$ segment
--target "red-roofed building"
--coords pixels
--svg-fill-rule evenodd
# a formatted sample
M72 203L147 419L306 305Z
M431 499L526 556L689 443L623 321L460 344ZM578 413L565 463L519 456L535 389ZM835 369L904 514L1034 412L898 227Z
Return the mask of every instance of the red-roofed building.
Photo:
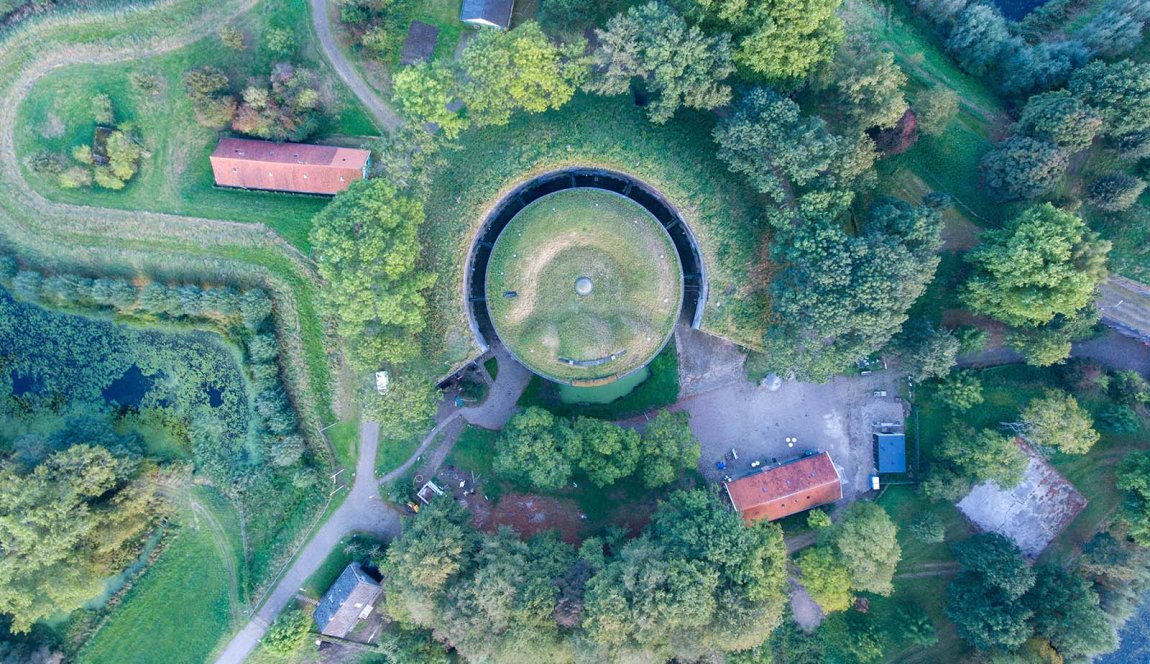
M841 478L828 453L820 452L760 472L724 485L732 504L748 525L763 519L773 521L826 504L838 501L843 497Z
M313 194L332 195L345 190L354 181L366 178L370 160L370 151L366 150L331 146L285 143L233 138L221 138L210 159L217 186Z

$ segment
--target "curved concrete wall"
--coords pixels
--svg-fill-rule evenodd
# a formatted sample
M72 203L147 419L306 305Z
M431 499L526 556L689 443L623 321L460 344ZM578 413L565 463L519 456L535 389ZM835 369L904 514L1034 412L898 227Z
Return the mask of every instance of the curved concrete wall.
M676 209L653 188L630 175L604 169L584 168L568 168L541 175L515 188L498 203L484 222L471 245L465 271L465 287L469 325L481 348L486 351L490 346L489 340L497 338L486 304L486 273L491 251L498 236L516 214L530 203L545 195L570 188L597 188L622 194L648 210L668 232L679 256L683 272L683 291L681 318L687 320L693 328L699 328L707 295L707 282L705 270L695 237Z

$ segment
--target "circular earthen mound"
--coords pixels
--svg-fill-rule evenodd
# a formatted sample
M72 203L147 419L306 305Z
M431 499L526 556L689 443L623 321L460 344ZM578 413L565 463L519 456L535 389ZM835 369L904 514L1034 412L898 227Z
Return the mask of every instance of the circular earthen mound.
M680 310L683 289L680 259L666 231L647 210L624 196L600 189L575 188L543 196L520 211L501 232L493 247L486 275L488 308L494 328L506 348L531 370L554 381L574 383L620 377L647 364L667 341Z

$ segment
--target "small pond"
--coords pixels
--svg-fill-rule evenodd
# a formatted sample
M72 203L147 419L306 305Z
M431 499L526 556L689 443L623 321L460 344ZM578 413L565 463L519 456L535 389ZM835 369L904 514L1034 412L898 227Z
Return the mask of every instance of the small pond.
M576 404L585 403L604 404L612 402L628 394L650 377L651 373L649 366L645 366L640 369L609 384L591 387L580 387L563 384L558 385L557 391L561 402L567 404Z
M120 377L107 386L103 391L102 395L105 401L116 404L122 408L138 408L156 381L157 375L145 375L137 365L133 365Z

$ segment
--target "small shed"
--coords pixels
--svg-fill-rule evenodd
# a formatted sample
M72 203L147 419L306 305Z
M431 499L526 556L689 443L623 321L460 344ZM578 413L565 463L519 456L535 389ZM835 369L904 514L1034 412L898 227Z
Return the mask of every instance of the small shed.
M514 4L514 0L463 0L461 15L461 20L465 23L479 27L491 27L504 30L509 28Z
M355 627L359 621L365 619L374 608L374 603L382 591L381 586L365 572L358 563L352 562L344 570L320 601L315 610L313 617L322 634L338 638L345 638Z
M401 64L410 65L430 59L437 45L439 31L437 27L414 19L411 24L401 52Z
M878 461L877 465L879 473L906 473L906 442L904 433L891 433L875 432L874 438Z
M773 521L823 505L838 501L843 497L841 476L827 452L816 452L723 485L732 504L748 525L761 520Z

